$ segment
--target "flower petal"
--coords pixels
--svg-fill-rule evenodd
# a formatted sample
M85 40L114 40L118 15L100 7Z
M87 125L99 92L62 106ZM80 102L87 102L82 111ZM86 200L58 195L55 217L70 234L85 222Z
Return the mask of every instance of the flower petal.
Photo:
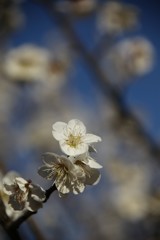
M18 178L15 178L15 181L18 186L21 190L25 192L26 190L26 186L25 185L29 183L24 179L20 177L16 177Z
M86 129L85 125L79 120L77 119L73 119L69 121L67 127L68 131L74 135L75 136L80 135L82 136L86 134Z
M87 165L91 168L99 169L103 167L102 165L101 165L92 158L90 156L88 157L88 161Z
M84 191L85 187L84 183L83 183L79 181L77 181L77 183L73 185L73 193L76 194L82 193Z
M65 127L66 129L67 124L63 122L56 122L56 123L52 125L53 130L52 133L54 138L59 141L60 140L65 138L64 131Z
M3 183L6 184L10 185L14 183L13 182L15 178L20 176L17 172L13 171L9 171L4 177L3 179Z
M14 192L15 188L14 184L5 184L4 182L4 185L3 189L4 193L7 193L5 194L10 195Z
M43 154L42 157L43 162L49 166L53 166L53 164L58 163L58 155L50 152L47 152Z
M42 177L48 180L55 180L56 172L54 173L53 169L45 165L41 166L38 170L38 174Z
M17 201L17 197L16 199L15 195L11 195L9 199L9 202L8 202L12 207L15 211L16 210L20 211L24 209L25 205L26 202L24 201L19 201L21 202Z
M42 208L43 205L42 202L36 201L31 197L31 195L28 196L28 199L27 204L28 202L27 206L28 204L27 208L28 210L33 212L39 210L37 209Z
M45 190L39 186L38 185L34 185L32 184L31 192L31 196L35 201L39 201L40 202L44 201L46 197L45 192Z
M91 168L89 167L85 167L87 173L88 171L89 175L86 175L86 179L85 184L88 185L96 185L99 181L101 177L101 176L100 172L96 169Z
M60 146L62 151L66 154L70 156L76 156L84 153L88 151L88 145L84 143L78 144L78 146L74 147L72 147L65 143L67 142L64 141L60 141Z
M101 140L101 138L100 137L93 134L87 134L82 138L82 142L83 141L88 144L98 142L102 141Z

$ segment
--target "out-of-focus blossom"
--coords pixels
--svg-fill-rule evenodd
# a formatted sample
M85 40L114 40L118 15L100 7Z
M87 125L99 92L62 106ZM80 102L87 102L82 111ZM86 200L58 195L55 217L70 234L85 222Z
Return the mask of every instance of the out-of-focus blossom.
M138 21L138 12L137 8L131 5L127 5L116 1L109 1L111 2L107 2L102 8L99 14L98 23L98 28L99 28L101 32L106 32L112 34L118 34L123 32L123 31L132 29L137 25Z
M114 184L111 191L111 200L119 214L123 217L127 219L133 220L137 220L142 218L147 214L148 208L148 202L149 198L147 193L149 188L149 174L148 170L145 169L145 167L134 165L136 164L125 164L121 162L117 162L113 161L109 166L108 172L111 179L111 180Z
M58 10L62 12L67 12L77 16L85 16L89 14L95 10L96 6L97 5L96 0L72 0L68 1L64 1L60 2L57 6Z
M32 184L30 180L28 181L20 177L16 177L11 183L4 183L4 191L9 197L8 205L9 203L13 209L16 210L20 211L26 209L27 209L30 211L36 211L40 208L42 207L42 203L45 199L45 192L40 186Z
M86 133L86 128L83 123L79 120L75 119L73 119L69 121L68 124L63 122L57 122L54 124L53 125L53 129L52 133L54 138L59 142L61 149L63 152L70 156L74 156L82 154L88 151L89 145L93 143L101 141L101 138L95 135Z
M86 185L94 185L98 183L100 179L100 174L98 170L96 170L102 167L102 166L95 162L96 161L90 158L88 161L84 155L74 158L68 158L64 156L60 156L56 154L52 153L47 153L43 155L43 160L45 165L41 166L38 171L39 175L49 180L52 180L60 194L66 194L72 191L75 195L84 191Z
M154 55L154 51L153 47L150 42L146 39L142 37L134 37L136 38L128 39L124 40L116 45L113 49L111 49L109 54L108 57L111 67L111 68L115 73L121 77L118 78L122 79L125 79L136 75L140 76L147 73L152 69L153 65Z
M39 47L32 45L23 45L21 46L11 50L7 53L5 58L4 61L4 67L3 65L4 74L8 77L13 80L20 81L31 81L44 80L46 76L46 69L48 62L48 51Z

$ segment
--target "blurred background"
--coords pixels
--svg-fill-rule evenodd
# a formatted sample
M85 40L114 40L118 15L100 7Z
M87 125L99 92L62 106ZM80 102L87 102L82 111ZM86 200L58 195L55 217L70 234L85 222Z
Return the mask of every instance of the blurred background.
M51 185L37 174L37 168L42 165L41 155L47 151L61 154L58 144L52 137L52 124L58 121L68 122L70 119L77 118L84 122L88 131L102 137L102 143L98 144L97 153L94 157L104 167L101 171L102 176L99 184L93 187L87 187L83 193L77 196L71 195L64 198L59 198L58 193L54 192L50 199L39 212L20 227L20 232L24 240L55 240L98 240L160 240L160 110L160 84L159 80L160 70L159 66L160 56L160 33L157 28L160 21L160 1L130 0L119 1L95 0L0 0L0 140L1 144L0 155L1 179L11 170L17 171L24 178L31 179L46 189ZM4 233L1 229L1 238L5 239Z

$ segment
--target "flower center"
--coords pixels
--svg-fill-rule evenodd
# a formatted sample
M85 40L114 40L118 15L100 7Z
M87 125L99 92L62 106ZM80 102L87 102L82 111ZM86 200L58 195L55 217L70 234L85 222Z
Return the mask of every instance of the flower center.
M19 60L19 64L23 67L25 68L26 67L32 67L30 66L34 65L34 60L32 59L27 59L23 58Z
M71 147L76 148L81 142L81 136L79 135L80 136L75 136L71 134L70 133L68 140L66 140L66 143Z
M15 192L14 199L19 203L20 203L24 202L26 198L27 192L26 193L22 191L18 188L17 188Z

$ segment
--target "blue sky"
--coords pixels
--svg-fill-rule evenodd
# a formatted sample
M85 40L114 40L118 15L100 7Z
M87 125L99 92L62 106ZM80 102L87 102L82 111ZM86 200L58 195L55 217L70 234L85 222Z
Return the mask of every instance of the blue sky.
M128 0L124 1L136 5L140 10L140 27L137 31L132 33L131 36L141 35L148 38L155 47L156 58L153 71L143 77L135 79L127 88L124 97L128 105L134 110L145 113L142 119L142 122L145 126L146 129L153 138L158 142L160 141L160 112L159 108L160 104L160 70L159 66L160 56L160 34L159 30L160 16L160 4L158 0L151 1L141 0ZM25 43L34 43L42 46L47 45L48 33L52 33L56 31L57 27L54 21L51 20L41 5L33 4L31 0L27 0L22 5L22 9L26 16L26 23L22 29L13 34L11 44L15 46ZM93 76L86 65L81 58L77 63L78 65L75 75L71 77L77 79L71 79L72 87L82 95L86 100L86 95L89 102L91 103L96 90L92 86L92 80ZM91 50L97 39L95 35L95 19L93 15L84 20L76 21L74 26L79 36L87 48Z

